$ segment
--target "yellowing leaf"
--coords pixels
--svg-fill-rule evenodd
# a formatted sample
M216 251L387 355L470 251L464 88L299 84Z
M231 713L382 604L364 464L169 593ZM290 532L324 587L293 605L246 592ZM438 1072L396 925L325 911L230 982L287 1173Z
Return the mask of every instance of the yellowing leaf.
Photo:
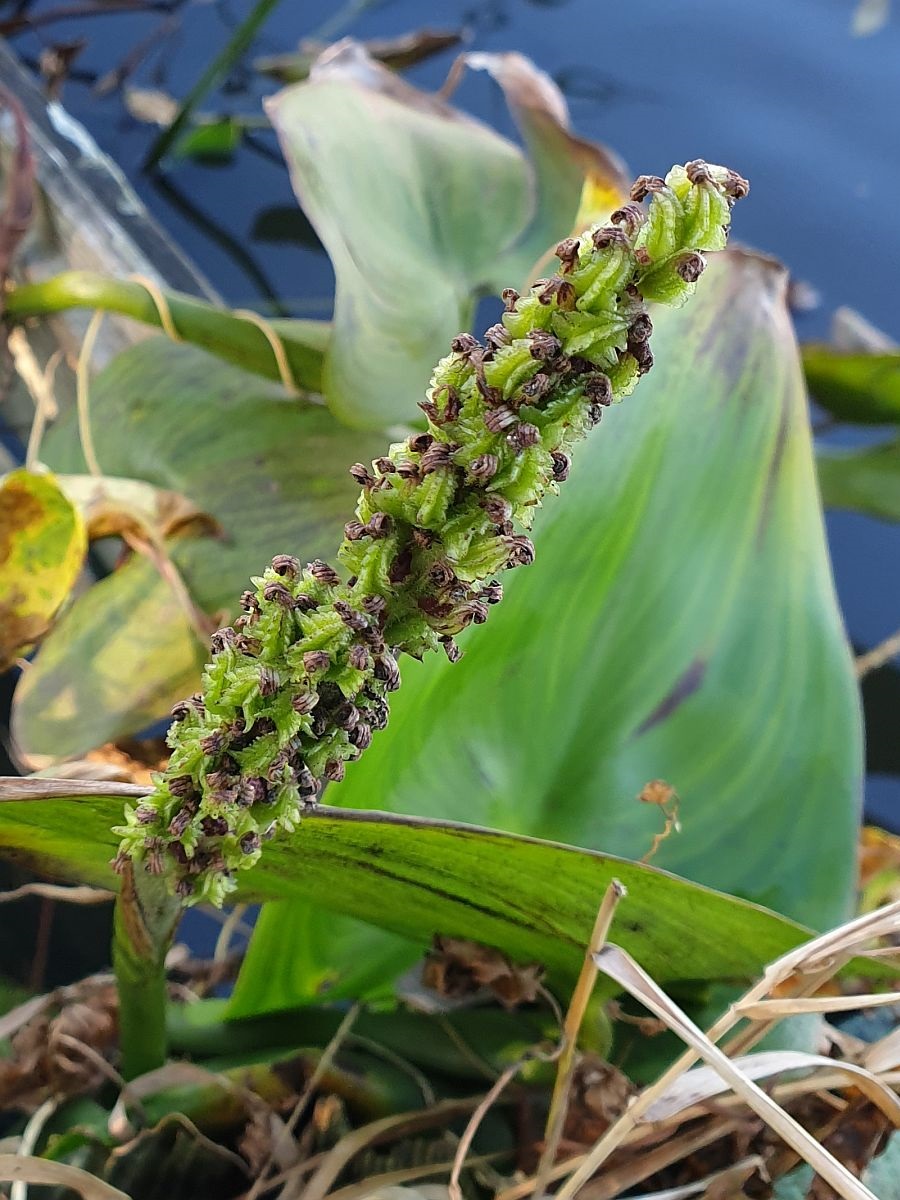
M18 470L7 475L0 486L0 669L9 666L23 650L37 642L49 629L54 616L73 586L80 571L86 547L85 527L80 515L63 493L52 475Z

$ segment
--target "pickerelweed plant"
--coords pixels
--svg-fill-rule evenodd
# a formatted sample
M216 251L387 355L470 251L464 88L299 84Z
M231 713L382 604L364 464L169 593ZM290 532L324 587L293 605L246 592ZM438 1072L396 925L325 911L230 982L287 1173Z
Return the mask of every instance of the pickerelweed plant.
M538 507L568 476L571 450L601 418L604 408L627 395L651 366L649 302L679 305L691 294L705 264L702 252L724 248L733 202L748 192L747 182L732 171L697 160L660 177L640 176L627 203L604 224L558 245L559 271L521 295L507 289L502 321L487 331L482 342L461 333L435 371L423 407L428 429L391 446L385 456L350 469L361 490L354 519L348 522L338 556L348 575L319 560L304 566L292 555L279 555L242 597L243 616L212 637L213 656L203 675L202 691L175 706L169 737L171 760L151 795L127 813L115 866L168 877L183 903L222 902L234 885L236 872L254 866L268 839L293 830L329 780L339 780L388 720L388 695L401 683L397 658L443 648L452 661L460 656L454 637L471 624L482 624L501 595L500 572L533 562L534 548L526 533Z

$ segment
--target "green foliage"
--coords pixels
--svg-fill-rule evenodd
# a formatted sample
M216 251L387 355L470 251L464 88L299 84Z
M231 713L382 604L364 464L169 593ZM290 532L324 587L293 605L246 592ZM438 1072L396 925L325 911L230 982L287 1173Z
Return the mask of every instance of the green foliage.
M288 397L284 390L191 348L152 338L119 355L93 382L91 400L95 443L101 467L110 474L143 480L186 496L218 522L222 537L175 536L168 541L168 552L201 610L235 616L238 598L254 568L286 546L296 546L311 557L333 550L356 492L345 468L358 457L370 457L383 445L380 439L342 429L323 407ZM194 690L207 653L169 584L148 559L136 555L77 599L47 639L30 671L15 691L14 734L24 753L56 757L80 754L100 744L134 732L166 714L174 702ZM72 419L64 419L47 434L43 457L64 473L84 470Z
M46 633L56 613L67 597L81 570L87 543L84 521L51 475L34 473L23 469L11 472L0 480L0 671L4 670Z
M621 196L623 177L611 155L573 137L565 126L565 104L554 84L519 55L477 55L473 65L489 70L499 80L522 129L531 159L516 146L438 99L414 89L372 59L356 43L343 43L318 62L308 81L279 93L268 105L303 208L329 252L336 274L334 332L326 360L324 392L332 411L349 423L378 427L412 418L434 363L458 331L470 325L473 298L479 293L525 282L549 247L574 230L586 179L595 183L608 213Z
M840 420L860 424L886 424L900 422L900 353L886 353L846 352L826 345L810 344L803 347L803 362L810 392L819 405Z
M819 448L817 462L819 479L824 503L828 507L861 512L887 521L900 521L900 440L892 440L878 445L850 451Z
M746 182L730 171L698 160L659 177L640 177L631 193L635 201L652 197L646 212L633 202L612 215L612 223L558 245L559 272L523 295L509 289L502 323L487 331L484 347L469 335L460 335L435 370L423 407L429 426L373 461L374 475L361 463L350 470L363 490L338 555L351 574L346 584L329 564L280 554L242 597L243 617L212 636L213 659L204 672L202 692L175 706L168 738L173 754L153 796L126 814L117 870L134 861L152 874L170 874L182 900L220 902L234 885L234 874L255 866L268 839L294 830L302 808L315 802L325 782L343 779L345 762L358 758L388 721L387 695L399 687L398 653L418 658L443 645L451 662L460 656L453 637L473 623L482 624L502 593L494 574L533 562L535 548L524 534L546 494L556 492L569 473L569 452L599 420L606 406L628 394L652 363L645 298L679 304L690 295L706 263L700 252L724 247L733 201L747 192Z
M423 946L437 932L494 944L516 959L544 963L555 979L570 985L580 969L599 899L613 877L629 889L610 934L661 982L694 979L740 979L753 976L768 961L805 939L804 929L755 905L708 890L651 867L579 849L443 821L322 807L307 814L293 838L275 840L252 872L241 873L237 899L251 901L302 898L399 934ZM49 872L85 882L110 884L108 861L117 841L110 831L126 795L139 804L145 790L114 785L35 780L0 789L0 847ZM283 941L277 954L291 953ZM14 798L30 791L32 799Z

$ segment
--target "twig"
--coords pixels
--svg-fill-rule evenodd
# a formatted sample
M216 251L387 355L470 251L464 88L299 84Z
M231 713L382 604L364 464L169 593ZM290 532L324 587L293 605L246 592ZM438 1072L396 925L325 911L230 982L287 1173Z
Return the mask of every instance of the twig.
M6 903L33 896L81 905L89 905L111 902L116 897L113 892L87 886L68 886L37 882L32 882L7 892L0 893L0 904Z
M605 944L617 905L626 894L626 888L614 878L609 885L599 907L578 980L567 1011L563 1027L563 1048L559 1060L545 1131L545 1144L536 1176L535 1193L539 1200L544 1194L548 1173L556 1158L568 1108L569 1096L576 1063L577 1040L597 977L598 970L593 957Z
M226 959L230 951L232 939L235 933L242 925L242 919L249 906L245 904L237 904L231 911L222 925L215 946L213 956L213 963L220 964Z
M856 658L855 667L857 678L862 679L870 673L885 665L900 653L900 629L866 653Z
M459 1179L470 1147L476 1133L485 1116L511 1081L530 1060L535 1056L533 1051L528 1051L503 1071L483 1098L471 1116L461 1137L455 1154L448 1184L448 1193L451 1200L463 1200Z

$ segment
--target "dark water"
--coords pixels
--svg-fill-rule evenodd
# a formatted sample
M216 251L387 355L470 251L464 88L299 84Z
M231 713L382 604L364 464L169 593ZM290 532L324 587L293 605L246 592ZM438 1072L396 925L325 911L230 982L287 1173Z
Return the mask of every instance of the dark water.
M854 0L730 0L645 0L637 5L591 0L497 0L483 4L452 0L336 4L282 0L253 49L255 54L281 53L308 36L384 37L423 26L468 30L474 48L524 51L554 76L567 95L578 132L613 145L636 171L656 171L693 156L727 162L752 179L753 199L741 211L740 238L783 258L796 276L812 284L822 297L821 308L797 319L800 337L823 336L836 305L851 305L900 340L900 313L895 298L900 232L896 211L900 182L896 123L900 100L900 15L872 37L851 36ZM303 315L328 316L332 283L331 268L294 203L273 135L262 131L225 166L178 163L163 175L142 175L140 166L154 133L127 115L118 96L96 99L90 84L161 24L159 12L70 19L17 35L13 42L23 57L36 59L42 47L83 37L87 41L62 100L133 180L144 201L230 303ZM872 646L900 625L900 529L851 514L829 514L828 526L837 583L851 637L858 649ZM246 0L176 6L180 28L148 58L134 82L183 95L252 4ZM882 823L900 828L900 744L895 733L900 705L900 674L888 667L866 682L869 752L868 811ZM247 59L201 107L207 113L258 113L260 99L276 86L254 74ZM511 133L501 99L484 75L466 79L456 97L462 106ZM415 67L408 76L422 87L439 87L450 61L450 54ZM56 0L40 0L25 11L38 14L56 7ZM0 3L0 19L24 6Z

